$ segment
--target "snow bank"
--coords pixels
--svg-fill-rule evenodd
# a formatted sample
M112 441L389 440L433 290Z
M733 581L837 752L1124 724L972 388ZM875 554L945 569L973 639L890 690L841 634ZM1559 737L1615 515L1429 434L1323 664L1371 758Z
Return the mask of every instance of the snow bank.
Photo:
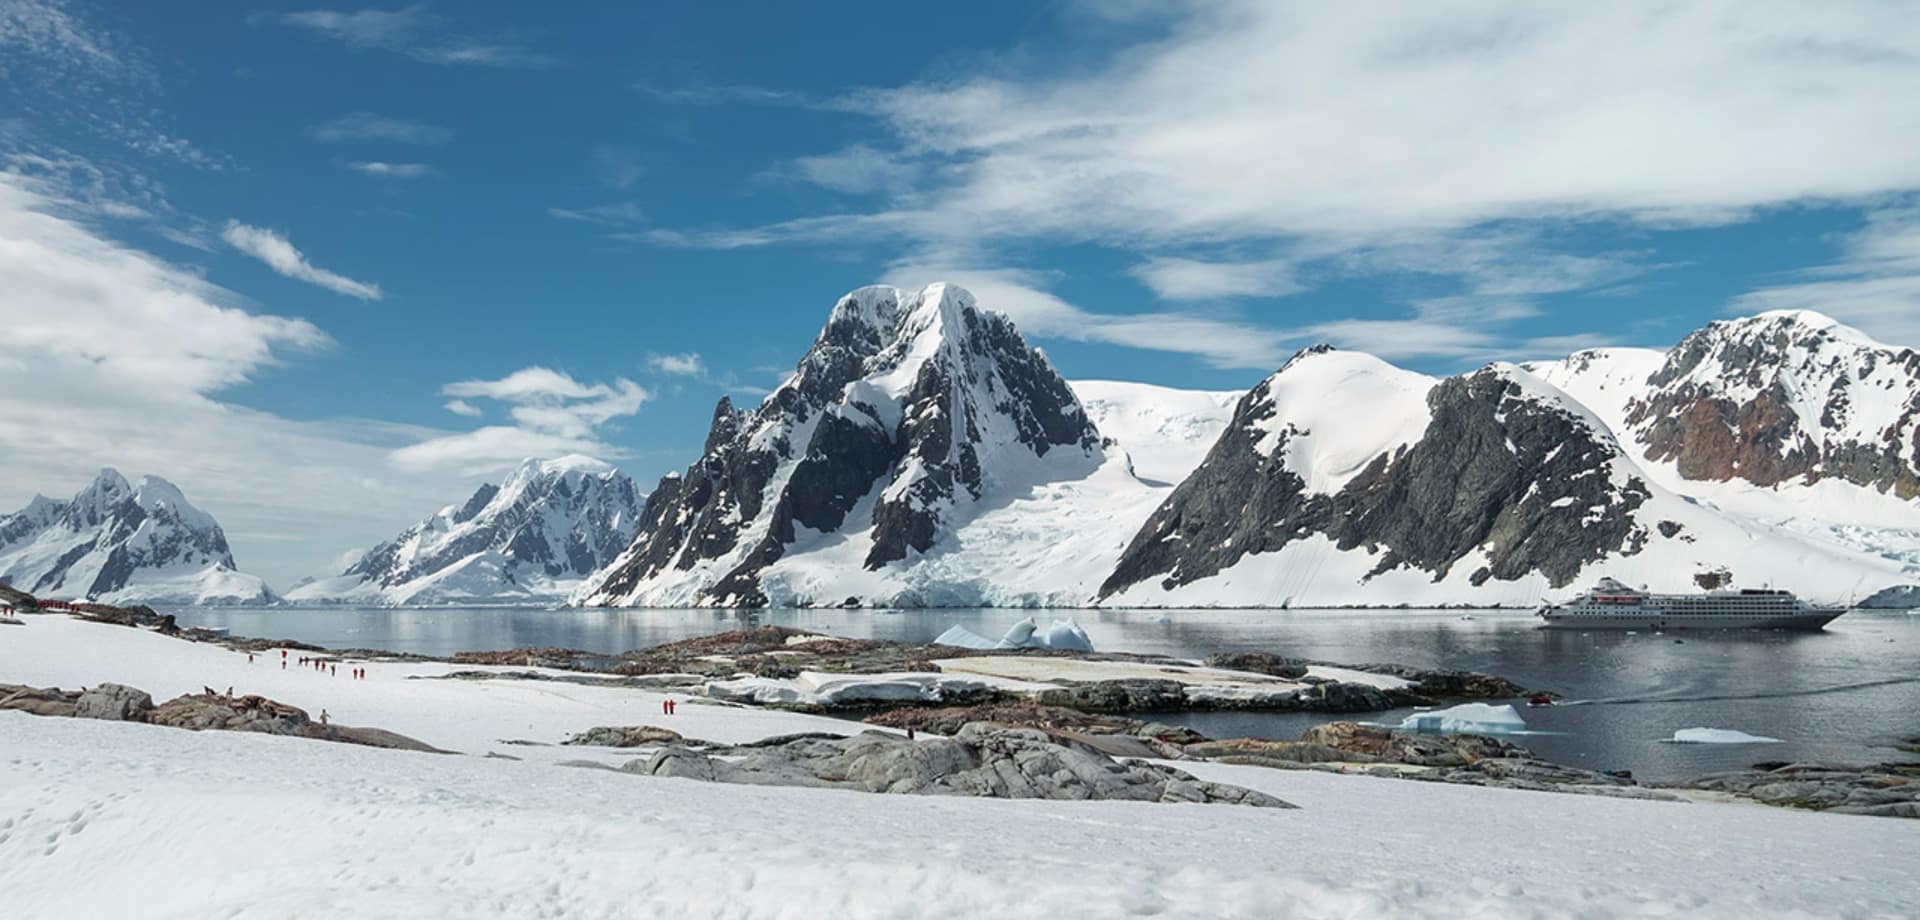
M1526 731L1526 723L1513 706L1478 703L1466 703L1443 709L1415 713L1405 718L1399 726L1402 730L1441 733L1509 734Z
M1780 743L1780 739L1749 734L1735 730L1696 727L1675 731L1668 743L1715 744Z
M353 918L691 917L776 918L1076 917L1251 918L1310 920L1338 917L1680 917L1702 920L1913 916L1912 853L1920 848L1920 823L1748 807L1629 801L1183 762L1202 779L1246 785L1302 805L1297 812L1118 802L1005 801L712 784L486 758L415 754L252 734L186 731L2 712L0 730L8 763L0 776L0 882L7 916L42 918L144 917Z

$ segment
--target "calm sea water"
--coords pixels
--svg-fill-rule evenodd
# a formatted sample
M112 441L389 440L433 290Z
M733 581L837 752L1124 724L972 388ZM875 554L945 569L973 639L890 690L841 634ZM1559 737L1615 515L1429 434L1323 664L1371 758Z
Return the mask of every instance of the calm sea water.
M1084 611L1037 611L1036 617L1073 616L1101 650L1203 657L1217 652L1255 650L1344 663L1389 662L1492 673L1563 695L1568 704L1522 711L1535 734L1519 739L1549 760L1599 769L1629 768L1644 778L1672 780L1767 760L1887 761L1916 759L1894 748L1901 739L1920 736L1920 614L1854 612L1813 634L1764 631L1665 635L1537 630L1532 617L1513 613L1438 611ZM770 611L326 607L176 609L183 624L227 628L238 635L291 639L332 647L359 647L442 655L458 651L553 646L614 653L751 625L782 625L850 637L925 642L955 624L994 637L1029 613L1015 610L776 610ZM1289 739L1328 716L1197 712L1167 718L1217 737L1247 736ZM1779 745L1674 745L1660 742L1679 728L1725 728L1782 739ZM1405 711L1364 718L1397 723Z

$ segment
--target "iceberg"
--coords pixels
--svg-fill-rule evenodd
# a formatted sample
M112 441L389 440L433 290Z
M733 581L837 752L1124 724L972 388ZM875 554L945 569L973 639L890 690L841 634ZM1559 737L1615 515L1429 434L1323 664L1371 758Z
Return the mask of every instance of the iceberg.
M1780 739L1749 734L1734 730L1695 727L1675 731L1668 743L1711 744L1782 743Z
M1088 634L1073 619L1055 620L1043 629L1030 616L1014 624L1002 638L996 641L980 635L958 625L950 628L933 640L933 644L980 650L1034 648L1090 652L1094 650Z
M981 650L994 649L997 645L996 640L985 637L971 631L962 626L956 625L941 633L931 644Z
M1437 733L1512 734L1526 731L1526 724L1513 706L1478 703L1467 703L1443 709L1417 712L1405 718L1398 728L1406 731Z

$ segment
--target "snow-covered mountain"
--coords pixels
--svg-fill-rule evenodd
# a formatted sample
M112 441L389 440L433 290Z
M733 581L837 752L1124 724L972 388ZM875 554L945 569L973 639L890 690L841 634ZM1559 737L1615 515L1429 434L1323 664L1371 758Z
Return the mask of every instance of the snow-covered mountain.
M1807 311L1776 311L1707 325L1669 351L1620 348L1583 351L1561 361L1536 363L1528 367L1574 396L1606 421L1651 479L1729 517L1796 532L1811 539L1920 570L1920 355L1912 349L1886 345L1820 314Z
M64 503L38 495L17 513L0 517L0 581L46 599L88 599L108 603L188 604L263 603L275 599L261 579L237 571L223 531L212 517L189 503L177 487L159 477L145 476L134 486L115 470L104 468L88 486Z
M1604 415L1649 462L1671 463L1686 480L1742 480L1762 487L1837 479L1903 499L1920 498L1920 352L1885 345L1816 312L1777 311L1711 324L1691 334L1668 353L1629 349L1582 352L1540 370Z
M287 592L287 600L302 603L331 602L414 604L521 601L566 598L591 573L610 562L634 537L641 501L632 481L608 464L580 455L524 462L499 485L482 485L465 503L448 506L363 555L340 575L308 582Z
M840 603L919 605L1036 605L1082 603L1104 575L1126 538L1184 471L1182 454L1195 459L1225 418L1221 398L1129 384L1088 383L1086 404L1004 316L978 306L968 292L945 284L916 291L868 287L842 297L796 371L754 410L741 412L724 399L716 410L702 458L662 481L646 504L638 540L579 599L588 604L697 605ZM1139 440L1137 459L1125 441L1100 437L1094 409Z
M1200 466L1147 521L1101 589L1102 602L1123 605L1533 603L1605 575L1658 589L1689 590L1726 583L1788 582L1814 596L1840 597L1914 579L1899 563L1696 502L1647 473L1597 414L1540 376L1521 367L1499 364L1441 380L1405 371L1370 356L1320 347L1303 352L1241 400L1232 422Z

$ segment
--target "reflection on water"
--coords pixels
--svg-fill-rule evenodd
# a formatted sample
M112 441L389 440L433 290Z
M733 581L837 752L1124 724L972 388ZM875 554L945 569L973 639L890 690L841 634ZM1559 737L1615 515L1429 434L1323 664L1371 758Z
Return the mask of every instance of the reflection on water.
M1523 711L1532 728L1559 734L1527 737L1526 743L1548 759L1593 768L1627 768L1651 778L1676 778L1768 760L1882 761L1903 758L1893 745L1920 732L1920 616L1855 612L1815 634L1761 631L1667 635L1537 630L1529 615L1481 612L1466 620L1456 611L1390 610L1354 611L1134 611L1032 611L1039 618L1073 615L1100 649L1200 658L1217 652L1255 650L1350 664L1383 662L1494 673L1579 703ZM432 654L542 646L615 653L758 624L787 626L847 637L927 642L954 624L993 637L1030 614L1020 610L685 610L331 607L327 608L210 608L176 610L183 624L228 627L234 634L299 640L336 648L359 647ZM1176 720L1212 735L1290 738L1325 716L1232 713L1181 714ZM1688 727L1728 728L1784 739L1777 745L1677 745L1657 743ZM1403 712L1367 717L1397 723Z

